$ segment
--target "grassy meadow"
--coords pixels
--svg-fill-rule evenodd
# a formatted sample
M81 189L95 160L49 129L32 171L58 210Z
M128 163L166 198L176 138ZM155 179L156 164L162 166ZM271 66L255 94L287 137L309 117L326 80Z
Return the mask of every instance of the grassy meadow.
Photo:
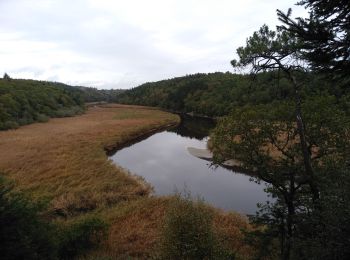
M109 225L108 239L100 248L89 253L89 257L96 258L104 256L110 259L128 257L149 258L158 242L163 219L167 209L174 201L174 197L160 197L152 196L152 187L140 178L113 164L106 155L106 151L118 147L135 138L160 128L178 123L179 118L175 115L149 108L143 107L110 104L90 107L85 114L75 117L51 119L46 123L37 123L21 127L19 129L0 132L0 171L8 178L14 181L16 189L27 193L35 200L45 200L48 205L46 216L58 224L65 225L87 217L98 216L105 220ZM214 215L214 228L229 247L243 257L249 259L253 250L243 243L243 236L241 229L251 229L244 217L234 213L226 213L208 206Z

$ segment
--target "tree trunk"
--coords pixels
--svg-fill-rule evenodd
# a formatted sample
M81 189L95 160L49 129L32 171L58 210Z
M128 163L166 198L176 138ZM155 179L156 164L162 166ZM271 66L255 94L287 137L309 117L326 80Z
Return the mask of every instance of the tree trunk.
M313 200L315 204L318 201L319 197L319 190L317 186L315 185L315 181L314 172L311 163L311 153L308 146L306 139L305 127L303 121L302 117L301 104L301 98L298 85L296 80L294 76L289 72L288 73L288 74L293 84L295 92L296 114L296 120L298 132L300 138L301 146L303 157L305 169L305 171L309 179L308 181L311 191L313 195Z
M295 184L295 178L294 174L290 174L289 185L289 190L285 195L285 200L287 207L286 227L285 244L283 247L283 251L282 258L284 260L289 260L293 246L294 238L294 232L293 228L295 219L295 207L294 203L295 199L295 191L296 193Z
M287 232L286 236L284 252L283 256L283 260L289 260L290 258L291 251L293 246L293 242L294 238L293 229L294 220L295 210L294 206L293 201L290 201L287 206L288 208L288 212L286 224L287 224Z

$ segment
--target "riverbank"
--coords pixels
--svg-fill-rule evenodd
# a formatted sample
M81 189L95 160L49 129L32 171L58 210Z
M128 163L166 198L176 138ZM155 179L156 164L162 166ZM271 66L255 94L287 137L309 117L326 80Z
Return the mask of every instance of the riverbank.
M0 132L0 171L5 173L7 177L15 181L16 188L31 195L33 199L44 199L50 201L49 214L55 221L64 223L88 216L95 215L103 218L111 224L108 240L102 248L92 253L93 255L114 257L122 255L126 256L145 257L150 254L158 238L164 212L171 201L171 197L150 197L151 187L125 170L112 164L107 158L105 149L109 147L119 147L141 135L162 127L178 122L179 118L175 115L156 110L143 107L116 105L91 106L85 114L77 117L52 119L47 123L41 123L25 126L15 130ZM216 217L227 222L217 221L218 230L225 230L227 237L235 241L234 247L241 250L243 254L248 251L244 249L240 228L248 225L246 220L242 216L217 211Z
M81 211L87 211L101 207L106 204L110 205L136 196L149 194L150 188L145 185L140 185L138 179L129 175L125 170L116 167L108 160L104 150L105 147L121 145L139 135L159 127L178 122L177 116L146 108L129 106L109 105L91 107L83 116L67 118L53 119L46 123L28 125L14 131L0 132L0 171L15 181L18 189L29 192L34 198L45 197L52 200L53 208L61 214L69 216L77 214Z

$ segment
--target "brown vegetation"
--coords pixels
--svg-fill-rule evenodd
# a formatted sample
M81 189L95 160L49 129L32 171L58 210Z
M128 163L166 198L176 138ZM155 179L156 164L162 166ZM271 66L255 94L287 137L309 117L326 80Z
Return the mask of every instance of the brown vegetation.
M104 147L112 145L118 145L142 133L164 125L178 122L176 116L155 110L125 106L91 107L86 114L77 117L53 119L48 123L36 124L25 126L17 130L0 132L0 170L16 182L18 189L29 191L35 197L47 197L53 200L54 208L68 214L78 211L91 210L102 204L110 205L133 197L148 194L149 187L140 183L137 179L127 174L121 169L112 164L107 158Z
M85 114L77 117L52 119L47 123L38 123L21 127L20 129L0 132L0 171L14 181L18 190L26 191L34 198L46 198L51 201L49 209L50 217L63 224L88 215L97 215L108 221L111 225L108 239L103 248L91 254L115 258L122 255L143 258L149 256L159 236L159 231L167 205L172 202L170 197L159 198L148 196L152 190L149 185L115 165L108 159L105 149L111 149L119 146L139 136L159 128L178 122L178 116L144 107L113 105L91 106ZM214 225L231 241L234 248L248 252L249 250L243 247L242 235L239 228L247 228L247 221L239 215L217 212Z

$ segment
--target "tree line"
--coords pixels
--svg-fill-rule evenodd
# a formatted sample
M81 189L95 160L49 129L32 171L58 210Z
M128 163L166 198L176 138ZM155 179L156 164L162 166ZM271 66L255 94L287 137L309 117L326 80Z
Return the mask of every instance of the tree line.
M80 92L68 86L63 87L58 83L34 81L35 80L22 80L12 79L8 76L0 80L0 130L12 129L17 127L35 122L45 122L51 117L61 117L70 116L84 112L84 104Z
M247 104L267 104L277 100L286 100L292 95L293 89L291 82L281 73L272 71L270 72L263 72L253 75L248 75L236 74L228 72L224 73L218 72L205 74L201 73L155 82L149 82L119 94L115 100L119 103L141 105L159 107L167 110L185 113L190 113L214 117L218 117L226 115L235 108L243 106ZM327 91L335 95L340 98L347 94L347 90L339 84L332 86L319 76L312 73L302 73L303 80L309 82L309 88L305 89L303 95L321 95L322 91Z
M75 88L79 89L83 100L88 103L89 102L98 102L102 101L109 102L117 102L118 96L125 91L122 89L99 89L92 87L75 86Z
M110 102L114 101L121 90L101 90L94 88L72 86L61 83L44 81L17 79L12 79L6 72L1 80L0 78L0 130L14 129L20 126L37 122L45 122L52 117L65 117L80 114L84 112L86 102L92 102L105 101Z

